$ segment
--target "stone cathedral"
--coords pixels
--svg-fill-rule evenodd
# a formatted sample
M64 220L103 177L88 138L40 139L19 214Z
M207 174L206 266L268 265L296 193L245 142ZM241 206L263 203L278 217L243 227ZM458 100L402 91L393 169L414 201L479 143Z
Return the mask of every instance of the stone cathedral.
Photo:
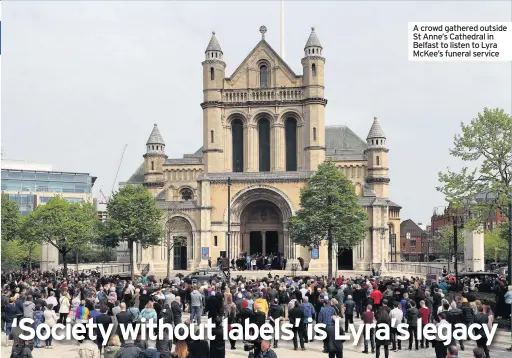
M296 74L265 40L266 27L261 26L261 39L233 73L226 75L222 49L214 32L206 49L202 64L203 76L203 146L194 153L171 159L165 153L165 142L156 124L147 140L143 163L125 184L145 185L156 198L158 203L166 212L163 217L166 234L161 245L148 248L135 247L136 263L150 264L152 273L165 274L167 262L166 239L179 237L188 244L174 247L170 254L172 269L181 271L207 267L208 256L214 261L227 252L228 208L228 178L230 178L230 258L236 258L242 253L282 253L291 263L302 257L310 271L327 273L327 248L323 246L316 250L295 245L288 234L287 221L300 207L300 191L319 164L328 159L333 161L353 183L361 204L368 213L368 232L361 245L337 254L333 261L339 270L365 271L391 260L390 234L395 233L399 239L400 206L389 200L388 149L385 135L377 119L372 120L367 138L363 140L345 126L325 126L324 70L326 61L321 44L313 27L305 45L301 74Z

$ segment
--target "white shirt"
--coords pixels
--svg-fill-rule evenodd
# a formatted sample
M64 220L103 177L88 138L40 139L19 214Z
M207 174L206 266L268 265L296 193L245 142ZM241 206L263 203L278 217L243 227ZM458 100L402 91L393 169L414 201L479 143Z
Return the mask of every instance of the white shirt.
M403 316L403 311L397 307L391 310L389 315L391 320L391 327L395 328L402 322ZM392 320L395 319L395 321Z

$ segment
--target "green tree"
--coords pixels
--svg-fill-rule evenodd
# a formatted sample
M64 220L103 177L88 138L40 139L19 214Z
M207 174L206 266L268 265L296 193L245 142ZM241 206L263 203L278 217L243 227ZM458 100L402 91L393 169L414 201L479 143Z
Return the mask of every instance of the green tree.
M1 197L1 235L3 240L15 240L18 236L19 232L20 220L21 217L17 203L9 198L8 194L2 192Z
M485 259L494 261L497 259L502 260L506 260L507 256L508 243L507 240L503 240L503 236L501 232L505 227L498 226L495 230L491 231L489 230L485 230L484 235L484 243Z
M462 160L465 164L460 172L448 171L439 173L440 186L436 189L444 194L447 199L455 208L463 206L465 202L483 194L492 199L481 202L473 208L473 219L466 224L476 225L484 221L488 215L489 211L499 207L503 213L507 210L507 205L512 202L512 117L499 108L493 109L484 108L483 114L481 113L468 124L461 123L461 133L454 136L454 146L450 151L451 155ZM509 263L512 258L509 255Z
M49 200L47 204L42 206L38 206L28 217L25 223L25 230L30 233L29 238L38 237L45 242L55 247L61 255L64 267L64 275L67 277L68 254L73 251L81 251L89 248L91 243L93 243L97 234L95 229L97 220L95 208L89 203L70 203L66 200L58 196Z
M335 242L340 250L352 248L362 240L367 229L366 224L367 214L359 204L353 184L338 169L333 162L327 161L319 166L317 171L308 179L307 186L301 191L300 200L301 209L297 211L296 215L289 220L289 228L291 236L294 242L307 247L320 247L322 241L327 240L328 262L328 277L332 278L332 262L333 246Z
M29 272L32 269L32 263L38 260L37 252L41 252L40 251L41 238L37 229L33 225L33 223L30 218L33 212L28 216L22 217L19 233L20 238L19 240L19 244L22 249L22 260L28 263Z
M109 237L114 240L112 244L116 244L121 241L126 241L129 248L129 253L132 280L135 273L133 245L137 243L141 244L143 248L159 244L163 234L163 230L161 222L162 210L157 207L155 199L147 189L142 186L135 186L127 185L113 195L107 206L108 214L108 228L110 233Z
M436 236L434 240L434 248L435 252L442 255L447 257L451 262L451 256L453 253L453 242L454 234L453 225L446 225L439 228L437 232ZM464 253L464 236L462 230L458 230L457 240L458 242L458 254L459 260L463 258L461 257Z

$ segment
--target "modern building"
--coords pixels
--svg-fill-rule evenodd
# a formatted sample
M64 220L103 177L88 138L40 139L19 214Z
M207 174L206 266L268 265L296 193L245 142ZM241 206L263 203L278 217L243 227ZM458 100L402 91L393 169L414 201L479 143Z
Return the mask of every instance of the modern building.
M1 160L1 191L8 194L10 199L17 202L22 215L27 215L40 205L44 205L53 197L58 195L70 202L92 202L92 188L95 182L96 178L87 173L64 172L54 171L51 165L42 164L24 161L6 160ZM59 257L57 250L52 246L44 243L41 248L41 268L45 270L54 268L58 265Z
M225 73L224 53L214 32L206 49L202 64L204 100L201 104L203 115L203 146L192 154L186 154L181 158L168 158L165 152L165 142L156 124L149 137L141 165L124 184L143 184L154 194L160 207L166 210L165 222L172 235L187 238L187 246L175 248L170 259L175 270L189 270L206 266L208 257L214 259L227 253L228 211L228 178L231 184L230 210L230 257L244 253L283 253L291 264L301 256L311 271L325 272L327 265L327 250L325 246L312 250L294 244L287 230L287 221L300 207L300 191L318 166L327 159L335 162L337 166L353 183L361 204L368 213L368 230L362 242L336 259L339 270L367 270L389 260L389 233L400 235L400 206L389 199L388 143L380 123L375 117L365 141L346 126L326 126L324 87L324 50L313 28L307 40L302 60L303 74L296 74L265 39L266 28L261 26L261 39L231 75ZM166 238L162 238L162 244L145 249L135 247L135 259L138 264L151 263L152 271L165 273L167 258L165 243Z

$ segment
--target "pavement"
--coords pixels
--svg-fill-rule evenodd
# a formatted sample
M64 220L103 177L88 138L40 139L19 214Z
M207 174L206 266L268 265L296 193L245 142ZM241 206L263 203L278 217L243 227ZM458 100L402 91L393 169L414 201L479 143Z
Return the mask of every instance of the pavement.
M322 353L323 347L322 342L317 341L306 343L306 351L294 351L292 341L279 341L279 348L275 349L278 358L311 358L311 355L328 357L326 353ZM32 353L34 358L71 358L78 357L78 353L79 344L74 341L54 341L55 349L34 349ZM502 330L498 330L492 343L490 349L490 356L493 358L512 358L512 353L505 350L510 346L512 341L510 332ZM390 352L390 357L416 358L435 357L435 353L433 348L408 351L407 349L396 352ZM375 355L373 354L366 354L362 353L363 347L362 341L359 345L353 345L353 342L349 341L344 343L344 358L367 358ZM237 350L230 350L228 342L226 348L226 358L234 358L247 357L249 353L244 351L242 342L237 342L236 346ZM465 351L459 352L459 358L473 358L472 350L477 346L474 342L467 341L465 344ZM11 348L4 346L5 338L5 334L2 332L2 341L1 358L6 358L10 357ZM402 342L402 347L408 348L408 341ZM356 326L362 321L358 319L353 319ZM384 357L383 347L381 349L381 356ZM149 342L150 346L154 346L154 342Z

